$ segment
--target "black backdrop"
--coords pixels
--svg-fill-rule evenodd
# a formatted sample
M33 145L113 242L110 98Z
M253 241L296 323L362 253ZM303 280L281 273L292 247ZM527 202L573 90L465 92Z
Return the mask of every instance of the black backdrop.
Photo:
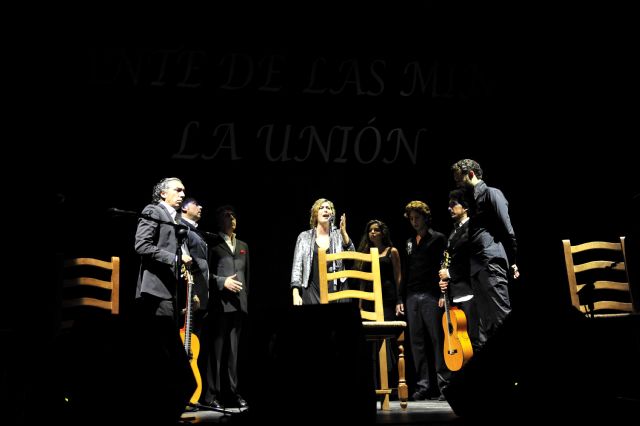
M349 234L357 243L367 220L376 217L389 223L396 246L412 233L403 216L403 206L412 199L423 199L433 208L435 228L448 233L447 194L453 185L449 166L459 158L473 157L483 166L487 183L501 188L507 197L520 246L521 286L531 290L527 300L544 299L566 304L560 239L614 238L629 232L630 215L623 213L636 193L631 175L633 160L627 148L634 140L627 101L635 92L623 24L606 34L582 24L567 10L550 11L446 6L425 2L410 6L379 9L356 6L306 8L262 7L250 14L243 6L218 8L211 11L181 10L174 13L95 15L61 25L51 38L43 36L37 50L30 51L40 96L33 126L39 135L27 145L29 158L43 157L44 200L58 215L51 247L62 254L120 255L123 259L125 295L135 286L134 220L107 216L109 206L138 211L149 201L152 186L164 176L181 176L189 194L205 204L203 228L212 228L211 214L216 204L231 203L239 210L238 236L250 243L255 291L259 302L286 304L291 259L296 235L307 227L309 206L320 196L333 200L339 213L347 213ZM611 16L584 10L580 15L607 25Z
M449 166L460 158L474 158L484 167L487 184L501 188L507 197L520 248L519 302L532 306L542 303L550 310L568 304L560 240L613 239L630 232L635 184L632 174L635 162L628 149L638 137L633 122L637 85L624 12L603 10L528 9L524 6L443 6L431 1L402 6L342 5L272 6L215 6L211 9L149 10L115 9L77 11L80 19L61 11L35 18L16 45L15 67L20 79L15 105L20 130L17 140L18 162L38 184L21 191L20 198L37 202L27 215L40 252L48 259L34 289L34 324L45 324L52 316L56 256L121 256L123 264L122 301L125 314L131 305L139 260L133 250L135 219L107 215L109 207L138 211L149 202L153 185L163 177L178 176L185 182L187 195L196 197L205 205L202 228L211 229L214 206L229 202L238 209L238 237L250 243L252 265L252 304L257 309L289 305L289 274L296 235L308 227L309 207L320 196L334 200L339 214L347 213L349 234L357 243L367 220L378 217L390 225L394 243L400 247L412 231L403 217L403 206L412 199L424 200L433 208L435 229L448 233L447 194L453 185Z

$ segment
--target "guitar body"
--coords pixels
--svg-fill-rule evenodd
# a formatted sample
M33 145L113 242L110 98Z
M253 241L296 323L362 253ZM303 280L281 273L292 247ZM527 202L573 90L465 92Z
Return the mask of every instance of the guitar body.
M473 350L470 339L467 332L467 322L466 317L463 311L455 306L449 309L449 317L447 317L447 313L443 314L442 322L445 333L445 339L443 348L445 363L448 369L452 371L457 371L473 356Z
M442 323L444 331L444 340L443 351L445 363L448 369L452 371L458 371L473 356L473 350L471 342L467 332L467 321L466 316L462 310L457 307L449 307L449 301L448 288L443 294L445 311L442 318ZM443 260L440 266L444 269L449 268L450 256L446 249L443 254Z
M196 381L197 386L195 391L190 400L193 405L197 404L200 398L202 391L202 382L201 375L199 371L197 360L199 355L200 349L200 345L199 338L193 333L191 333L190 338L191 353L189 355L189 362ZM183 342L185 342L185 330L183 327L180 331L180 335Z
M184 268L183 271L187 281L187 288L185 320L185 325L180 330L180 335L197 385L196 389L190 400L191 405L197 405L201 395L202 389L202 379L198 368L197 361L200 350L200 344L198 336L192 332L193 302L192 294L194 285L193 276L188 268Z

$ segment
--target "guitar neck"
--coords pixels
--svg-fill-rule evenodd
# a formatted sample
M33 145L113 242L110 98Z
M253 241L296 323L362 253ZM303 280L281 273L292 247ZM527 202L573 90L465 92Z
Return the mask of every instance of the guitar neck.
M451 325L450 306L449 298L448 289L443 293L444 303L444 307L448 325Z
M191 272L188 269L185 271L187 279L187 290L185 319L184 346L187 354L191 354L191 344L192 322L193 297L192 294L194 284L193 279Z
M443 292L444 302L444 307L448 325L451 327L450 307L449 302L449 297L448 288ZM441 269L448 269L450 262L450 255L447 249L443 253L443 259L441 263Z

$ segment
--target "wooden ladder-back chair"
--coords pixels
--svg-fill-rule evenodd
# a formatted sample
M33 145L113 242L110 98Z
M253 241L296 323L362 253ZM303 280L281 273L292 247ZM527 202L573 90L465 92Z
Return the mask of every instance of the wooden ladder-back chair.
M403 345L406 321L384 321L382 289L379 260L379 253L377 248L371 248L370 253L364 253L349 251L327 254L325 250L318 250L320 303L324 304L343 299L359 299L373 302L373 311L362 309L360 310L365 337L368 341L377 342L380 348L378 352L379 387L375 393L382 397L381 406L383 410L389 410L389 402L391 391L388 384L387 355L386 339L396 340L399 349L398 364L399 381L398 386L398 396L402 408L406 410L408 398L408 390L405 378L404 350ZM329 283L342 278L350 278L372 282L372 291L356 290L345 290L329 293ZM370 263L371 267L371 272L349 269L329 273L323 265L338 260L358 260Z
M93 258L74 258L64 260L62 306L62 312L63 320L60 328L65 329L73 325L75 316L72 310L97 309L115 315L119 314L120 261L119 257L112 257L110 261L105 261Z
M570 240L562 240L571 301L574 307L589 317L605 317L629 315L635 311L626 266L625 237L620 237L620 242L609 242L595 241L571 246Z

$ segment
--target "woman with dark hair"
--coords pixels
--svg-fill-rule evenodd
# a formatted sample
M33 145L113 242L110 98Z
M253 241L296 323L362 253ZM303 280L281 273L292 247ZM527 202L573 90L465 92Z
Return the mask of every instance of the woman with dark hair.
M401 263L399 251L392 244L389 228L384 222L375 219L367 222L357 250L363 253L369 253L372 246L378 248L384 315L385 321L397 321L396 306L398 299L398 289L401 279ZM397 383L397 346L393 344L387 338L387 360L388 372L391 378L390 383ZM354 268L364 271L370 271L370 263L361 261L355 261ZM361 300L362 305L366 310L373 311L373 302ZM372 282L363 282L360 286L371 286ZM375 350L376 357L379 351ZM365 290L371 291L370 287Z
M399 251L393 245L390 236L390 232L388 227L383 221L373 219L366 223L365 229L358 247L358 252L369 253L371 247L378 248L380 259L380 266L384 311L385 320L390 321L396 320L396 306L398 299L398 289L401 279L401 264ZM355 269L363 270L368 266L361 261L355 261ZM363 301L365 304L370 302Z

